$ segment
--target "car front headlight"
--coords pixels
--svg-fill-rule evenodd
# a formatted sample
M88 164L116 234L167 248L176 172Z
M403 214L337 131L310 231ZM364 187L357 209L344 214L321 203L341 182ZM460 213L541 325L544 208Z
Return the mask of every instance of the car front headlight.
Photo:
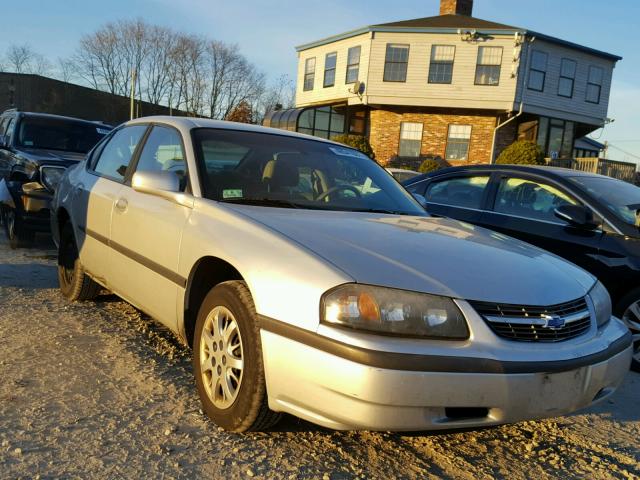
M598 329L610 321L612 313L612 307L610 295L602 283L599 280L589 293L591 299L595 310L596 320Z
M61 167L43 166L41 169L41 181L44 186L54 193L66 169Z
M465 317L451 298L383 287L355 284L345 284L329 291L323 295L321 306L321 319L323 323L389 335L446 339L465 339L470 336Z

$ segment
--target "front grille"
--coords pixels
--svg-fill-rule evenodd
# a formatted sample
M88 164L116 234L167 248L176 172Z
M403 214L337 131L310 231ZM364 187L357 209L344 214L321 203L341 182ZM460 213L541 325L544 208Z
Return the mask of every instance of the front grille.
M549 306L532 306L505 304L500 304L485 302L469 302L483 318L489 326L498 336L513 340L535 342L557 342L574 338L588 331L591 325L590 314L585 298L561 304Z

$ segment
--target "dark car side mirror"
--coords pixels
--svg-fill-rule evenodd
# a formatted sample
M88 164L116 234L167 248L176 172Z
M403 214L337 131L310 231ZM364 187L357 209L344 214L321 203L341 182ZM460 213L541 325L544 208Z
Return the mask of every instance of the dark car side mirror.
M554 212L556 217L567 222L572 226L585 229L592 230L596 229L598 225L594 218L591 210L581 205L563 205L556 208Z

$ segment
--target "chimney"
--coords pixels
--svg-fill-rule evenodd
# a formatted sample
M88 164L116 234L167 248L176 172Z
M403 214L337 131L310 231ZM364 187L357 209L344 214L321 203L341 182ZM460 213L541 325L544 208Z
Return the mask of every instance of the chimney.
M440 15L450 15L452 14L468 16L472 16L473 4L473 0L441 0L440 5Z

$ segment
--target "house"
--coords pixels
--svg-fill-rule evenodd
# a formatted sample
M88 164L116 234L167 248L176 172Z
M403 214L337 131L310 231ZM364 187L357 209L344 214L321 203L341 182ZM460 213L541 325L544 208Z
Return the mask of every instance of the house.
M583 137L576 140L573 153L573 157L578 158L586 158L601 157L606 150L606 145L599 142L591 138L587 137Z
M606 124L613 69L621 57L522 28L482 20L472 16L473 0L441 0L439 16L367 26L298 46L298 61L296 108L271 112L264 125L302 132L326 138L345 133L368 136L379 163L386 164L398 157L418 160L426 156L440 156L452 164L492 162L503 148L520 138L537 141L550 157L571 157L575 141Z

